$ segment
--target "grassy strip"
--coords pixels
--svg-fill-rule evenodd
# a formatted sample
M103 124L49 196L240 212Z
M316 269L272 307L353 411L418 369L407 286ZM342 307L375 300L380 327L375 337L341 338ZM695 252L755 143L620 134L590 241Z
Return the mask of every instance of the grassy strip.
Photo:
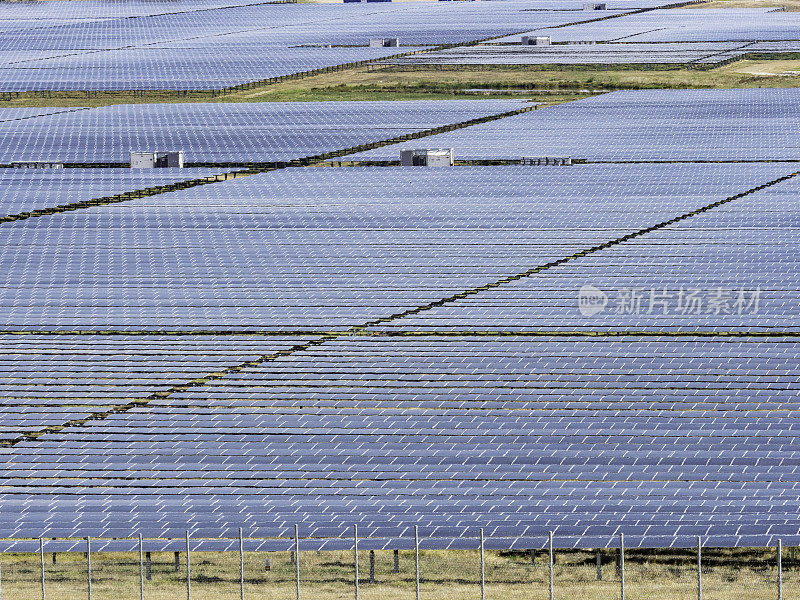
M792 12L800 11L800 0L707 0L706 2L697 5L687 6L687 8L717 9L734 8L771 8L776 7L783 8L787 11Z
M703 558L703 596L708 600L774 600L777 581L774 549L706 549ZM626 550L626 591L632 599L696 597L696 565L693 550L630 550ZM530 551L485 551L485 574L487 598L547 600L550 573L546 553L537 550L532 561ZM474 600L480 597L480 559L477 550L421 550L419 564L422 596L427 600ZM615 567L616 549L600 550L602 581L597 580L597 552L592 550L556 550L555 555L554 584L557 598L609 600L619 597L619 577ZM301 597L319 600L340 600L354 597L354 559L352 551L300 551ZM370 556L367 550L359 552L360 597L366 600L406 600L415 598L414 551L399 551L399 573L394 572L393 550L375 550L374 582L370 580ZM253 599L295 598L295 569L288 552L244 552L245 598ZM192 552L192 599L212 600L240 598L239 559L238 552ZM139 553L93 553L92 558L92 588L94 600L139 598ZM57 554L55 565L49 552L45 557L45 585L48 598L85 599L87 587L86 560L81 552ZM152 552L150 580L145 580L145 597L151 600L170 600L186 596L185 552L180 552L177 572L172 552ZM3 598L18 600L41 597L39 555L32 554L8 554L3 557ZM784 593L795 594L800 587L800 573L789 559L787 549L784 560ZM264 568L268 559L271 570Z
M688 89L711 88L718 89L768 87L800 87L800 75L765 77L747 71L772 72L775 64L790 72L791 66L787 60L744 60L711 70L663 69L650 69L628 65L611 68L593 68L573 66L558 67L533 65L493 65L455 66L443 69L439 66L421 66L412 70L377 65L321 74L301 79L211 97L208 93L192 92L177 95L172 92L67 92L12 94L11 99L0 102L3 107L87 106L91 107L135 103L227 102L448 99L479 96L493 98L512 96L540 101L567 101L600 92L623 89ZM484 93L467 91L482 88L496 91Z

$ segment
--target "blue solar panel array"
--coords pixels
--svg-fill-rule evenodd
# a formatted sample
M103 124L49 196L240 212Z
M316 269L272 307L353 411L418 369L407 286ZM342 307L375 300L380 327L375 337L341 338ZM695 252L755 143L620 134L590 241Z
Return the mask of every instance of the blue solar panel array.
M800 89L732 89L728 90L674 90L614 92L426 138L426 147L454 148L456 159L520 159L524 156L569 156L594 160L800 160L800 144L795 133L800 125ZM418 147L420 142L406 142L352 155L352 159L397 159L401 149Z
M775 12L775 8L755 8L743 9L727 8L723 9L681 9L657 10L623 16L606 21L573 25L561 28L530 30L535 34L552 36L552 42L584 42L588 41L605 42L693 42L768 41L797 40L800 16L791 12ZM499 38L497 42L519 42L518 36Z
M189 2L169 7L161 3L133 2L131 8L118 10L93 1L88 3L94 10L79 12L80 17L66 17L58 7L50 15L38 4L27 13L19 8L0 12L0 66L0 93L39 90L199 90L216 89L279 76L379 58L405 52L405 48L366 48L371 37L399 37L402 45L413 51L434 44L460 43L507 35L525 30L569 24L587 19L575 0L546 2L527 0L510 0L503 2L427 2L362 4L285 4L249 3L245 5ZM659 6L659 1L619 2L612 5L615 10Z
M397 48L294 48L290 50L280 47L250 45L244 48L228 48L222 56L220 47L210 46L199 48L160 48L152 46L146 48L118 50L111 52L93 52L17 63L7 67L0 66L0 91L14 92L32 90L212 90L344 64L376 59L398 54Z
M10 121L15 121L68 112L76 112L90 109L81 107L15 107L14 108L0 107L0 123Z
M71 169L0 169L0 217L19 214L39 209L58 207L65 205L183 181L208 177L225 172L219 169L193 169L149 171L125 169Z
M623 531L630 546L690 545L701 534L709 545L800 544L798 506L795 375L800 343L794 337L753 338L720 316L713 325L719 338L675 337L667 327L642 335L584 337L545 330L575 318L579 284L652 286L694 275L705 285L722 281L787 292L797 288L793 259L782 250L796 244L795 178L699 215L495 288L487 285L660 223L795 172L791 163L735 164L601 164L558 168L510 167L286 169L207 186L0 226L6 250L0 260L2 330L0 337L0 434L6 440L102 412L101 417L1 449L0 537L125 536L234 535L241 525L252 536L289 536L300 523L305 548L342 548L354 522L366 537L363 548L408 547L414 525L420 525L425 547L474 547L478 527L484 527L496 547L541 548L552 530L558 546L609 547ZM767 131L775 131L792 107L773 104L748 111ZM685 102L682 115L710 121L712 92L703 92L709 105ZM553 301L539 331L527 330L543 299ZM775 312L765 302L764 319L794 317L789 304ZM286 540L251 542L250 549L288 549ZM726 107L732 92L717 92L717 106ZM107 550L133 547L123 541L106 543ZM665 156L677 152L662 135ZM225 542L206 542L204 549L227 547ZM761 149L785 139L766 137ZM695 147L717 143L710 135ZM462 299L459 292L483 289Z
M771 180L792 171L784 165L660 166L585 166L565 171L517 167L454 169L445 173L424 174L400 168L346 169L291 169L193 189L23 222L3 232L8 248L0 259L0 324L4 329L226 329L313 330L342 329L406 310L600 244L747 189L755 171L760 180ZM48 265L45 271L28 267L33 261Z
M378 329L403 329L527 331L655 331L712 332L724 329L763 333L800 332L797 292L800 287L797 255L786 250L797 244L798 209L793 201L800 192L800 180L793 178L713 210L576 261L554 267L545 275L526 278L483 293L395 321ZM607 297L596 313L586 314L579 308L580 289L589 284ZM767 179L799 171L796 164L762 172Z
M449 102L427 101L301 102L155 104L115 105L85 110L66 110L62 113L25 120L11 118L16 110L23 116L29 115L29 109L5 109L0 115L0 164L26 160L47 160L69 162L128 162L130 151L184 150L187 162L262 162L285 161L375 142L432 128L515 110L528 105L522 100L465 100ZM60 109L41 109L54 112Z
M555 44L548 46L520 46L521 35L517 34L492 40L486 44L448 49L404 57L392 58L387 63L405 65L448 64L502 64L539 65L600 64L604 65L627 64L645 64L649 65L682 64L704 68L724 64L747 57L751 52L763 55L796 53L800 48L797 31L800 19L792 13L776 12L774 8L751 9L657 10L634 14L626 14L610 20L585 22L562 27L543 27L530 31L526 35L548 35Z
M742 43L732 42L712 42L708 43L674 43L652 44L625 43L575 44L541 46L519 45L481 45L455 48L429 53L394 59L386 62L402 65L421 64L612 64L684 64L706 59L710 62L725 60L735 51L743 47Z

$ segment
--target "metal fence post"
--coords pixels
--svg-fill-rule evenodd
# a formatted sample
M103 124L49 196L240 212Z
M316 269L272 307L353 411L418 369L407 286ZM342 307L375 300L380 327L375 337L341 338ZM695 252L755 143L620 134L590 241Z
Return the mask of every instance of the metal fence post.
M369 578L369 583L374 585L375 581L375 552L372 548L369 552L370 563Z
M394 566L393 570L395 574L400 572L399 561L399 551L400 550L396 549L393 552L394 562Z
M186 578L187 596L187 600L191 600L191 579L190 556L190 543L189 532L187 529L185 538L186 546Z
M40 552L41 574L41 590L42 600L45 600L45 574L44 555L44 551L43 538L41 537L39 538L40 546Z
M87 575L88 599L91 600L92 598L92 583L91 560L91 555L90 536L86 536L87 560Z
M624 551L624 534L620 531L619 537L619 541L620 549L619 547L620 570L620 586L621 600L625 600L625 574Z
M485 600L485 572L484 549L484 529L480 527L480 569L481 591L481 600Z
M240 565L240 600L244 600L244 553L243 534L241 526L239 529L239 543Z
M139 552L140 574L140 600L144 600L144 576L143 553L143 544L142 535L138 533Z
M354 540L354 567L355 573L354 580L355 600L359 600L359 575L358 552L358 541L357 524L354 524L353 530Z
M416 600L420 600L420 589L419 566L419 548L418 527L416 524L414 527L415 561L415 578Z
M298 525L295 524L294 529L294 535L295 539L294 542L295 558L296 580L296 599L300 600L300 574L299 551L299 534Z
M782 600L783 579L782 572L782 543L781 539L778 539L777 544L777 584L778 582L777 599Z
M554 561L553 538L553 532L551 531L548 535L549 561L549 599L554 600Z
M701 557L701 553L702 541L700 535L697 538L697 596L698 600L702 600L702 580Z
M602 563L601 550L598 548L596 552L596 577L597 581L602 581Z

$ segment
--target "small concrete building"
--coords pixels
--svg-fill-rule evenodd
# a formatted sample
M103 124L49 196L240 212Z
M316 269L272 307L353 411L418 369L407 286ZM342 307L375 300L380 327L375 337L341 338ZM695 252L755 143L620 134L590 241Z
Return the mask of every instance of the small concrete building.
M521 41L523 45L547 46L551 45L551 36L522 36Z
M132 152L130 154L130 168L184 168L184 154L182 151L160 152Z
M371 38L369 41L369 47L399 47L399 38Z
M454 166L453 149L423 149L401 150L401 166L451 167Z
M601 3L589 2L583 4L583 11L607 10L607 3Z

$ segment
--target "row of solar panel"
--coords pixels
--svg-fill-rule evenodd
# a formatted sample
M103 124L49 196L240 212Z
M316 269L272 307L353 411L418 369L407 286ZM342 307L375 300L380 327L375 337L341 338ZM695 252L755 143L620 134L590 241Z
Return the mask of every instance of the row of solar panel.
M0 92L16 92L32 90L142 90L165 89L190 90L217 89L301 72L390 56L403 52L402 48L326 48L301 46L367 46L371 38L400 37L404 46L418 47L433 44L460 43L511 34L522 30L569 24L586 19L580 10L539 10L549 5L525 0L510 0L495 4L427 2L377 5L275 4L259 3L221 8L193 9L129 18L96 18L79 21L42 21L32 28L27 18L17 27L12 19L6 27L0 42Z
M526 33L536 35L550 35L553 42L635 42L639 43L662 42L731 42L798 41L797 29L800 19L795 13L775 12L777 8L749 8L745 9L727 8L717 10L676 9L641 12L603 21L583 23L560 28L536 28ZM494 40L500 42L520 42L519 34Z
M128 47L142 48L157 45L180 47L228 46L228 44L273 44L285 47L303 44L346 44L367 45L371 37L401 37L404 44L435 44L465 42L546 26L567 24L585 19L581 12L526 10L536 6L527 0L509 0L497 4L423 2L411 4L373 4L368 7L350 4L343 6L328 4L254 5L141 18L94 21L19 30L7 32L0 47L4 50L64 51L113 50Z
M517 100L460 100L456 101L398 101L258 103L205 103L118 105L59 113L24 119L19 118L31 115L30 109L4 109L0 116L0 164L16 161L41 160L68 162L128 162L130 150L184 150L187 162L261 162L286 161L380 141L432 128L476 119L523 108L527 103Z
M46 208L52 208L84 200L96 199L194 179L200 179L226 173L221 169L195 169L146 171L126 169L34 169L1 169L0 174L0 217L19 214Z
M768 13L762 10L651 11L595 23L575 11L541 10L542 6L525 1L510 0L501 4L460 3L443 5L435 2L380 6L282 5L259 4L184 10L134 18L95 18L84 21L45 21L32 28L28 19L19 28L10 20L0 48L5 54L0 91L87 89L215 89L258 80L397 54L399 49L298 48L303 45L366 45L371 37L400 37L407 46L465 42L513 34L526 30L554 35L554 41L727 41L794 40L796 25L791 13ZM426 61L481 63L540 63L541 53L498 57L467 55L463 52ZM630 62L653 61L653 56L629 55L606 59L602 62ZM565 62L591 62L597 53L582 50L576 58L560 57ZM725 60L728 56L713 58L693 54L683 56L679 62ZM676 62L677 56L664 56L656 62ZM242 30L242 23L254 24ZM267 21L269 26L255 25Z
M288 169L167 194L13 223L4 229L5 251L0 257L2 324L5 329L166 328L338 329L364 324L561 259L694 210L792 172L795 167L768 163L715 165L582 165L561 169L461 167L442 171L397 168L347 169ZM415 327L434 322L443 328L451 325L450 313L475 326L515 325L515 307L527 314L528 324L539 325L533 305L539 302L545 324L557 314L580 326L598 326L598 319L581 321L576 295L581 283L568 277L559 295L550 286L530 293L527 286L553 281L571 266L563 265L545 280L535 277L481 293L478 302L466 299L392 323ZM762 313L745 322L785 320L791 308L765 298ZM704 313L700 316L684 315L686 324L735 325L736 315ZM668 323L666 316L620 314L622 322ZM597 277L598 286L631 273L627 266ZM699 283L737 284L717 269ZM504 296L510 301L484 318L481 302L493 307ZM582 265L596 262L587 256L575 267L583 283L587 274ZM597 255L615 257L635 246L629 244ZM784 277L785 287L773 293L778 300L790 292L792 281ZM522 298L534 296L530 302L511 301L518 289ZM700 261L696 257L686 260L687 270ZM644 247L658 253L662 247L654 244ZM717 260L709 248L708 261Z
M67 427L2 449L1 535L178 535L187 528L209 535L229 534L239 525L263 535L288 536L297 522L311 535L343 535L354 521L396 546L414 523L457 535L483 525L520 536L554 531L571 545L606 545L617 531L650 538L642 544L671 545L694 535L710 536L718 545L771 543L798 533L793 366L797 361L795 338L690 340L665 336L632 340L481 337L247 337L76 337L21 335L2 339L4 411L0 418L7 439L52 423ZM220 184L2 226L6 251L0 259L8 327L37 328L174 326L341 327L387 317L377 330L435 313L483 328L508 312L516 318L543 288L559 294L570 286L541 285L581 262L619 282L649 275L642 265L668 264L684 236L694 251L684 268L702 259L708 281L715 281L711 266L721 255L742 285L768 279L778 292L795 287L791 257L766 244L772 235L784 248L794 244L794 178L710 211L522 279L435 306L431 303L608 242L793 173L794 165L765 163L706 165L582 165L561 169L517 167L426 169L290 169ZM791 93L719 92L717 104L761 122L789 118ZM709 241L725 230L743 249L759 245L772 254L765 268L750 260L737 264ZM684 123L713 114L709 92L698 92L696 109L679 108ZM555 304L554 316L580 309L575 275L568 304ZM135 345L150 357L138 382ZM665 111L663 100L652 95L647 111ZM170 388L162 378L172 372L176 382L197 384ZM717 329L730 326L729 314L716 314ZM772 305L758 320L784 315ZM765 227L748 230L756 213ZM458 315L443 313L450 305L463 306ZM72 421L99 411L97 420ZM51 177L31 171L14 177ZM465 543L439 539L430 546Z
M0 164L18 160L47 160L71 162L127 162L129 150L156 149L184 149L188 162L283 161L380 141L426 129L523 108L524 102L510 100L460 101L125 105L69 111L33 118L29 109L4 109L0 116ZM798 160L798 145L791 133L798 127L799 92L791 89L753 89L749 90L691 90L618 92L540 110L448 133L351 155L355 159L398 159L400 149L419 147L454 147L456 159L518 159L539 155L545 147L549 155L601 160Z
M540 156L545 148L548 156L571 156L595 161L634 160L692 161L703 160L780 160L795 161L800 159L800 147L791 133L800 125L797 115L800 93L796 90L761 89L755 90L732 89L728 90L673 90L614 92L426 138L426 147L454 148L456 157L464 159L519 159L524 156ZM350 155L352 159L396 159L400 150L417 147L420 142L407 142Z
M798 539L779 534L767 537L734 534L723 536L701 536L701 545L706 548L721 547L775 547L780 539L785 547ZM697 546L698 536L687 534L679 536L638 535L625 537L624 548L693 548ZM484 538L485 550L513 550L518 551L543 550L549 546L547 534ZM459 537L422 537L418 539L419 549L477 550L480 545L478 528L473 528L469 533ZM552 546L557 549L590 548L618 548L620 541L618 533L585 537L555 537ZM378 550L413 550L415 546L413 530L405 536L386 538L358 538L359 551ZM340 551L353 549L353 540L343 533L342 538L299 538L299 551ZM238 552L240 547L238 538L197 538L190 536L189 544L191 552ZM242 544L244 552L292 552L295 548L294 538L274 539L257 539L245 537ZM138 539L94 539L90 540L92 552L139 552ZM156 538L142 539L143 552L159 551L182 552L186 550L186 540L175 531L173 539ZM67 540L46 538L41 541L44 552L86 552L86 541L77 539ZM39 539L0 540L0 553L36 553L40 551ZM791 581L784 583L784 590L791 590ZM636 581L631 586L629 578L629 590L636 587ZM305 570L301 554L301 572ZM562 576L556 572L555 582ZM8 568L14 569L13 562Z
M642 64L646 65L683 64L717 64L746 57L751 54L782 56L786 54L800 53L800 42L780 42L778 47L772 42L759 43L723 42L689 43L652 43L616 43L555 45L538 47L526 45L483 45L460 47L387 60L386 63L397 65L420 65L443 64L447 65L534 64L544 65L555 64Z
M180 51L180 56L172 55L163 49L152 48L116 51L112 53L91 53L31 63L0 66L0 92L22 92L30 90L60 91L65 90L213 90L320 69L375 59L398 54L397 48L295 48L290 50L282 47L267 48L263 47L232 51L227 57L221 57L218 48Z
M796 177L727 205L595 255L585 257L578 263L561 265L549 271L547 279L527 278L494 290L391 323L391 327L458 328L538 329L542 327L558 329L605 328L714 330L724 325L751 331L800 329L796 290L800 288L796 255L788 249L796 244L797 211L790 201L800 193ZM580 310L577 290L588 283L602 296L592 311Z

